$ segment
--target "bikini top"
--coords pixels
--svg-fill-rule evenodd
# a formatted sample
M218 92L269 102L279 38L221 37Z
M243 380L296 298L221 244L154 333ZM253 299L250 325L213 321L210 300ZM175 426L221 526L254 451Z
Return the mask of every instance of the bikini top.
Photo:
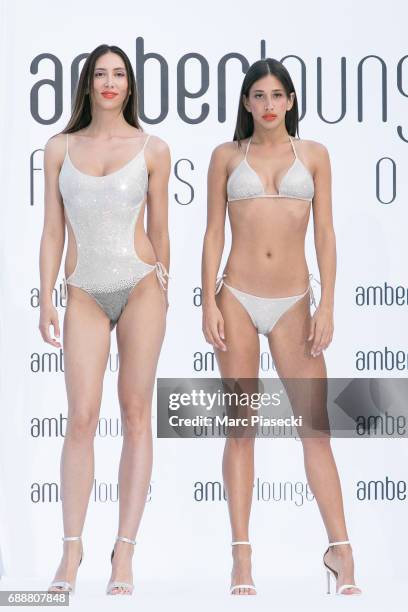
M250 165L247 160L248 152L252 137L249 139L244 159L236 166L230 175L227 182L227 190L228 202L257 198L291 198L303 200L311 202L314 195L314 182L310 173L298 157L296 151L292 138L289 136L295 157L294 161L285 174L278 188L278 193L274 194L266 193L262 182L258 174Z

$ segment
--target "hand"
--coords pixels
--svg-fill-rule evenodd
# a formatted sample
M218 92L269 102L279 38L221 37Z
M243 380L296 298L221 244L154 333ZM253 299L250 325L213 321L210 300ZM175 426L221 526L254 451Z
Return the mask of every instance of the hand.
M53 328L55 337L58 338L60 337L60 330L59 326L58 313L55 307L50 303L49 305L40 307L40 316L39 329L43 339L46 342L57 348L61 348L61 343L50 335L50 326L54 327Z
M328 347L332 340L334 328L333 319L333 308L328 306L323 306L319 304L311 319L308 341L313 340L313 343L311 349L311 355L314 357L318 356L322 351Z
M224 327L224 321L221 313L214 300L213 304L203 307L203 321L202 330L206 340L209 343L220 350L225 351L227 350L226 344L222 341L225 340Z

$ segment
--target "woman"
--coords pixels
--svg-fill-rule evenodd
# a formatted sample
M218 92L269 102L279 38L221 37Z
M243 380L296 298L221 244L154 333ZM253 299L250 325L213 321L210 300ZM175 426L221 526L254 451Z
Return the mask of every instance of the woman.
M324 379L327 375L322 351L331 343L333 331L333 304L336 262L335 237L332 223L330 162L327 150L322 144L293 138L298 131L298 107L292 79L283 64L273 59L256 61L247 72L242 85L234 141L221 144L213 151L208 174L208 219L204 243L202 268L203 306L203 332L207 341L213 345L222 378L257 379L259 363L259 333L266 335L279 378ZM356 594L362 592L355 585L352 553L347 536L339 479L328 435L312 436L302 436L307 477L316 499L328 533L329 546L322 560L329 575L337 579L337 593ZM233 559L231 594L256 594L251 575L251 547L247 537L254 475L254 436L227 437L223 460L223 472L232 529ZM322 285L321 302L311 318L309 296L312 292L304 250L304 243L311 205L313 209L315 244ZM232 247L222 276L216 280L224 245L224 229L227 200L232 237Z
M167 217L170 158L168 147L160 138L144 134L138 120L136 82L129 58L116 46L100 45L88 57L81 72L72 115L66 128L47 142L44 159L45 179L45 218L40 251L41 299L40 329L44 342L60 348L58 314L51 301L52 290L58 274L63 250L66 224L69 238L65 266L68 299L64 321L64 357L68 407L68 420L61 461L61 488L63 501L64 545L63 556L49 591L73 591L77 570L83 556L81 537L94 475L93 440L99 416L103 379L110 348L110 332L115 326L120 361L118 392L124 435L119 471L119 526L112 557L112 574L107 589L107 594L131 594L133 590L131 563L135 538L143 512L151 475L152 460L151 405L157 363L165 331L167 307L166 278L169 265L169 243ZM144 227L144 212L146 204L148 213L146 234Z

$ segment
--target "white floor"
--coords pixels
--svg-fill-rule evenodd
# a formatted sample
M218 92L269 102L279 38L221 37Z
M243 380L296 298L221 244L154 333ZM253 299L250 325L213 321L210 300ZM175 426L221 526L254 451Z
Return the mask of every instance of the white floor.
M364 584L365 593L361 596L330 596L325 594L324 574L321 580L306 581L263 578L257 580L258 596L229 596L226 584L217 579L193 583L167 582L163 579L152 582L136 583L133 597L123 596L107 597L104 593L105 583L82 580L78 577L76 592L71 599L69 608L88 612L97 606L98 611L115 609L119 605L121 609L136 610L146 612L165 612L169 611L186 612L212 612L249 609L254 611L277 612L316 612L332 610L357 610L367 612L406 612L407 608L406 602L407 586L403 583L396 583L388 580L383 583L378 579L369 584ZM37 581L24 581L24 588L36 590L44 589L44 584ZM18 586L5 578L0 583L0 590L11 590ZM31 606L25 606L25 609L36 609Z

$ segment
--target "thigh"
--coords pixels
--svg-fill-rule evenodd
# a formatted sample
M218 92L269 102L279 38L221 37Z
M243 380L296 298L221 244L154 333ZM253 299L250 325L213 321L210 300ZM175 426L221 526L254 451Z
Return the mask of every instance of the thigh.
M271 352L279 377L295 378L318 377L326 377L326 370L323 354L313 358L310 353L312 342L307 340L309 333L311 320L309 298L309 294L306 294L287 311L280 318L268 336L268 341Z
M246 310L233 294L229 291L227 287L223 286L216 297L217 305L220 310L224 320L224 327L226 351L221 351L216 348L214 349L220 372L222 377L241 378L258 378L260 350L259 339L258 333L249 316Z
M312 342L307 340L309 334L311 317L310 313L309 294L306 294L280 318L268 336L268 340L272 356L278 375L284 384L295 415L303 417L303 428L299 428L299 435L313 435L318 431L324 431L328 430L327 405L326 367L323 354L313 358L310 353Z
M119 369L118 386L119 398L122 403L136 396L143 399L151 400L155 379L157 364L166 329L166 307L165 296L154 271L144 277L133 290L118 322L116 331L120 365Z
M99 410L104 375L110 348L110 329L109 320L90 296L83 296L81 290L76 291L69 287L68 301L64 319L63 343L64 359L64 369L67 392L69 411L81 407L85 410Z

